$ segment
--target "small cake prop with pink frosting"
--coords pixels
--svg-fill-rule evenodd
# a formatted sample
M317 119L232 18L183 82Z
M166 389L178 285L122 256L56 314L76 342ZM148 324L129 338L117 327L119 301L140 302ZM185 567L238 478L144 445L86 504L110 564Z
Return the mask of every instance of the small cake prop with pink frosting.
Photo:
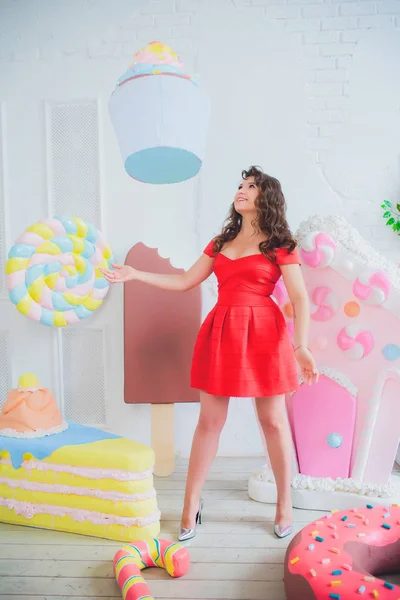
M154 41L135 54L134 61L119 79L109 102L109 112L117 137L126 172L133 178L146 183L157 184L177 183L195 176L200 170L205 152L209 110L209 101L196 80L185 69L175 52L164 44Z
M0 436L18 437L23 438L40 437L62 432L69 426L63 419L52 391L41 387L36 376L30 373L26 373L20 377L17 388L9 392L7 399L2 406L0 414Z
M160 513L157 507L156 494L153 485L154 452L151 448L104 431L63 420L54 396L50 390L42 387L34 375L28 373L21 377L17 388L9 393L3 405L0 417L0 522L5 522L70 532L124 541L155 538L160 532Z
M366 499L375 504L400 503L400 480L392 474L400 433L400 267L382 255L342 217L314 216L301 224L296 234L305 282L310 300L310 322L309 345L316 359L321 375L318 383L311 386L301 384L296 393L287 396L287 405L294 440L292 491L293 503L297 508L330 509L333 503L339 509L365 505ZM253 499L274 503L276 495L272 470L268 465L249 479L249 494ZM289 329L293 333L293 322L287 292L280 281L274 295L286 319Z

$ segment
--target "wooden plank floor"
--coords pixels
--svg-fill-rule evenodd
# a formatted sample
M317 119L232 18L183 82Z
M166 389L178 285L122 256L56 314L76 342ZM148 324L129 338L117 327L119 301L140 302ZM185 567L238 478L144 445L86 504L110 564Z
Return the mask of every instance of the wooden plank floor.
M189 543L192 564L189 572L184 578L172 580L162 569L150 569L144 573L155 599L201 600L218 599L241 600L284 600L283 578L283 559L289 539L280 540L271 533L275 507L250 500L247 493L248 478L252 471L264 463L263 458L220 458L215 461L204 491L204 521L196 538ZM120 599L121 595L113 577L111 560L122 543L58 532L0 524L0 600L91 600ZM180 460L172 477L155 480L159 506L162 513L162 537L175 539L181 513L187 465L187 461ZM320 512L295 510L295 531L299 530L308 522L321 516Z

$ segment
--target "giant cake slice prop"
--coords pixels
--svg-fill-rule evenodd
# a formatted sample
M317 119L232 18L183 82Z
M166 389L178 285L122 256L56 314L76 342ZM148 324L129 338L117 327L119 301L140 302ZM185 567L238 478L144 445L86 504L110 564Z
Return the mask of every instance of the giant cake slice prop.
M33 375L26 375L20 378L18 388L10 392L0 415L0 521L82 534L124 541L155 538L159 533L159 514L153 482L154 453L151 448L94 428L63 421L54 397L50 390L42 388Z
M209 112L209 101L196 80L186 70L176 54L167 46L159 42L152 42L135 54L133 62L125 73L120 77L109 101L109 109L111 120L115 130L126 172L133 178L146 183L155 184L164 184L181 182L195 176L201 167L205 151Z

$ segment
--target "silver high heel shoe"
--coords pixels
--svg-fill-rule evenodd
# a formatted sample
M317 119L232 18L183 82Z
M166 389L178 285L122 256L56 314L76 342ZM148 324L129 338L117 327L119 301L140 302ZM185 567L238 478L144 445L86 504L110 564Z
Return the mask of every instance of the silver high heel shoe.
M277 537L282 538L289 536L292 533L293 529L292 523L286 526L283 526L279 524L274 524L274 532Z
M178 539L180 541L186 541L195 537L197 530L198 525L202 524L202 515L203 505L203 501L201 498L199 505L199 509L196 515L196 520L194 529L185 528L179 527Z

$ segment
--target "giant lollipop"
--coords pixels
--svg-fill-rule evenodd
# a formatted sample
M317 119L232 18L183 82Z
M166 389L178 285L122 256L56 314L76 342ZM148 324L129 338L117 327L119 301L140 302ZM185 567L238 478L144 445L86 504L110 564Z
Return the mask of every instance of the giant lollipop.
M76 323L92 314L101 304L110 287L99 268L108 268L112 260L111 251L100 232L92 225L78 218L65 218L61 217L44 219L31 226L19 237L9 253L6 265L7 283L10 298L20 312L30 318L45 325L64 326Z
M208 99L194 78L185 71L182 63L169 47L159 42L152 42L135 55L134 61L119 80L109 102L110 115L117 137L126 172L132 177L143 182L154 184L178 183L196 175L201 167L205 151L209 106Z

